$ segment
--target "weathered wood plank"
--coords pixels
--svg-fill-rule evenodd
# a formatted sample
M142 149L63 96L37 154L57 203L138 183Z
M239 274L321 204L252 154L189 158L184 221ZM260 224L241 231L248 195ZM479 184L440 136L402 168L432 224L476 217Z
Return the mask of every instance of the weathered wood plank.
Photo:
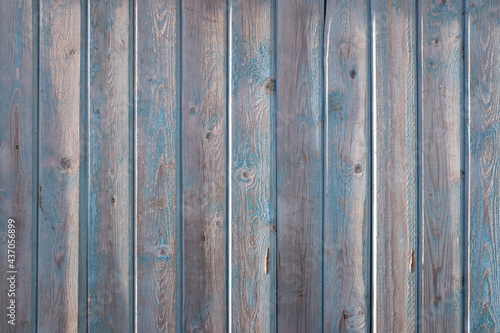
M436 2L428 0L419 5L420 34L421 42L419 53L421 60L420 76L421 126L422 190L421 194L422 210L422 251L423 271L421 277L421 332L458 332L462 330L462 294L463 290L462 269L462 208L462 192L463 180L461 167L463 156L463 135L462 122L463 98L462 94L463 82L463 1L444 1Z
M376 95L376 121L377 135L374 147L377 164L374 172L376 179L376 188L374 202L377 206L376 213L377 266L376 279L376 301L374 305L376 313L376 329L381 332L416 332L417 270L417 187L417 113L416 22L416 2L412 0L401 1L397 3L385 0L378 0L372 4L375 21L375 59L377 64L374 81Z
M500 324L500 213L498 209L500 202L499 164L500 160L500 151L497 144L500 133L500 70L498 58L500 51L500 3L493 1L478 1L469 2L469 87L470 99L468 104L470 117L469 176L469 271L469 332L498 332Z
M38 330L44 332L73 332L77 330L78 317L79 209L80 133L80 96L81 88L80 75L81 17L82 9L80 0L73 0L62 2L50 0L40 0L40 26L39 81L39 113L40 121L38 211L39 236L38 241Z
M232 1L232 69L231 97L232 109L232 258L231 266L232 282L232 328L234 332L259 332L276 331L276 297L275 293L276 281L276 244L274 150L274 101L275 85L274 68L273 3L268 0Z
M88 331L102 332L106 331L127 332L131 330L133 321L133 309L130 279L133 268L131 261L133 253L132 242L133 214L132 141L132 109L129 96L131 89L129 73L132 69L130 62L130 41L129 26L130 22L129 3L125 0L92 1L90 3L90 20L89 66L90 70L89 113L90 120L89 137L89 190L88 271Z
M369 331L370 327L370 194L370 132L369 123L370 101L369 33L368 24L368 1L329 0L327 4L325 26L325 66L327 103L326 108L326 165L324 245L325 249L324 268L324 330L329 332L350 331Z
M136 164L137 190L136 261L137 326L143 332L172 332L181 330L182 284L182 252L180 209L180 138L180 56L180 1L172 0L161 2L149 0L137 0L136 6L137 10L137 66L136 71L137 93L137 160Z
M316 332L322 330L322 281L323 177L323 135L323 37L324 1L320 0L280 0L277 7L278 31L278 70L277 74L278 100L278 146L277 153L278 185L278 210L277 215L279 236L278 313L278 329L283 332Z
M0 243L1 248L0 265L2 273L0 281L0 332L27 332L35 330L36 324L35 310L32 306L36 295L36 267L33 262L36 252L33 234L36 230L36 172L37 126L36 90L37 71L36 28L33 24L33 18L37 16L37 6L32 7L32 1L1 1L0 6L0 55L0 78L2 85L0 92L0 162ZM15 326L8 323L12 318L7 315L12 311L6 308L10 305L11 300L15 300ZM15 282L15 295L12 295L8 271L17 271ZM15 234L9 233L8 220L14 219ZM8 252L9 244L14 244L13 252ZM15 258L15 262L7 261ZM9 267L13 264L14 268Z
M227 124L226 120L227 108L227 37L227 0L185 0L183 4L182 54L183 64L182 87L183 139L183 190L184 254L184 331L223 332L227 331L227 204L226 178L227 174L227 160L226 156L227 140Z

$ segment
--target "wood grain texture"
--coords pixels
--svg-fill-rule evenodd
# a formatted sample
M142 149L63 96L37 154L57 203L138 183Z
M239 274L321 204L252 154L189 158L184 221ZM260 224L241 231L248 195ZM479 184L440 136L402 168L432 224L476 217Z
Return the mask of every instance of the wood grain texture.
M278 31L278 57L279 61L277 69L278 104L279 108L277 128L278 132L277 166L278 174L278 210L277 214L278 226L279 263L278 274L278 327L280 332L316 332L322 330L322 278L323 180L322 176L323 152L323 36L324 2L320 0L303 1L299 0L280 0L277 7Z
M470 138L469 157L469 229L469 323L468 332L498 332L500 325L500 213L498 209L500 202L500 191L499 175L500 152L497 143L500 133L500 71L498 57L500 50L500 3L493 1L477 1L469 2L469 89Z
M184 254L184 330L188 332L226 332L227 328L227 188L227 126L226 117L227 109L227 0L185 0L183 4L182 55L183 62L182 89L183 137L183 190Z
M327 99L326 112L326 165L324 247L324 330L330 332L361 332L370 330L370 185L370 153L369 148L371 132L369 126L370 98L369 82L370 74L369 61L370 57L368 19L369 9L367 1L328 0L327 4L324 35L326 88Z
M80 129L84 125L80 123L80 55L81 35L80 27L82 8L79 0L64 1L41 0L40 24L39 97L40 136L39 151L38 225L38 330L42 332L73 332L77 330L78 315L79 211Z
M37 125L36 110L37 50L32 46L36 45L36 27L33 27L33 19L37 14L37 8L32 8L32 1L1 1L0 6L0 46L0 78L2 85L0 92L0 162L0 244L1 251L0 264L2 272L0 282L0 332L28 332L35 329L35 310L32 306L36 290L36 266L33 266L33 260L36 256L33 239L33 232L36 232L36 169ZM16 315L15 326L8 324L9 317L7 307L13 298L16 303ZM8 271L17 271L15 299L11 295ZM9 269L12 252L8 253L8 245L15 243L15 269ZM8 219L14 219L16 231L14 241L9 237Z
M272 1L266 0L234 0L232 4L232 77L231 92L232 114L232 258L231 266L232 282L232 328L234 332L267 332L276 330L276 238L274 154L274 117L275 93L273 17L274 10Z
M181 330L182 298L182 244L180 206L180 97L180 5L178 1L172 0L161 2L146 0L138 0L136 4L137 12L137 67L136 71L137 93L137 168L136 172L137 182L136 263L137 327L143 332L172 332Z
M422 190L422 249L423 271L421 277L421 326L418 331L429 332L458 332L462 330L462 294L463 290L462 267L462 238L463 234L462 213L463 205L462 200L463 180L461 166L463 158L463 131L462 124L463 98L462 94L463 82L463 1L432 1L428 0L419 5L420 34L421 40L419 54L421 58L421 118Z
M133 194L132 134L131 127L133 121L129 95L131 90L129 73L132 73L130 63L130 40L129 31L130 17L128 0L108 0L106 1L90 1L90 21L89 66L90 70L89 113L90 120L89 137L89 190L89 206L88 265L88 330L92 332L102 332L106 331L127 332L132 329L133 320L132 285L129 280L133 270L132 262Z
M377 206L376 225L377 254L376 291L376 329L381 332L416 332L417 306L417 230L417 118L416 17L416 2L412 0L396 2L384 0L379 0L371 4L375 20L375 54L377 66L374 79L376 102L376 122L377 134L374 154L377 159L376 169L372 172L376 173L376 191L374 202Z

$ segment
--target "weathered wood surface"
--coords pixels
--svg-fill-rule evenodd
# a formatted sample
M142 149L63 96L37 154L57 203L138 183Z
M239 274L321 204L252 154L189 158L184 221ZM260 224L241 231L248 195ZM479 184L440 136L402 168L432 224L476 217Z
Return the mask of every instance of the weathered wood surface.
M183 5L182 34L183 51L182 101L183 129L182 133L183 165L183 183L184 263L184 330L188 332L227 332L227 199L227 36L227 0L185 0Z
M182 247L180 189L181 160L180 137L180 1L170 0L163 2L145 0L137 0L136 47L137 130L136 173L137 190L136 255L136 305L136 326L145 332L172 332L181 330L182 298Z
M368 20L369 14L367 1L346 1L328 0L326 8L324 46L325 50L326 100L325 184L324 269L324 330L329 332L362 331L370 331L370 182L370 88L369 84L370 72L370 53Z
M133 285L130 277L133 272L132 259L133 252L132 239L134 196L133 187L132 133L133 117L130 95L131 89L129 74L132 72L129 24L131 19L128 0L108 0L106 1L90 1L89 34L89 116L89 215L88 240L88 330L94 332L112 331L117 332L129 332L133 326Z
M500 186L498 169L500 153L497 142L499 138L500 104L499 96L500 90L500 72L498 59L500 51L500 3L493 1L469 1L469 39L468 52L470 100L468 104L470 117L469 180L469 280L469 327L465 327L471 332L491 332L498 331L500 327L500 213L498 207L500 207Z
M268 0L234 0L232 4L232 80L231 84L232 124L231 132L232 138L232 245L231 273L232 277L232 317L231 319L233 332L261 332L274 331L276 327L276 235L274 154L275 88L273 3Z
M376 168L373 172L375 178L374 199L376 210L373 226L376 237L376 287L376 292L374 304L376 315L376 329L380 332L416 332L417 306L417 270L419 266L417 256L417 129L417 58L416 1L408 0L397 3L385 0L372 1L372 12L375 18L375 39L374 43L376 67L373 81L376 104L373 105L376 113L373 122L377 129L373 156L376 156Z
M440 2L426 1L419 5L420 35L420 44L419 57L421 57L420 79L421 121L421 179L422 229L420 234L422 238L421 251L423 264L421 279L421 317L419 331L428 332L458 332L462 330L462 310L463 280L462 269L463 227L462 223L463 205L463 129L462 125L463 99L463 1L444 1Z
M0 299L1 309L0 332L28 332L36 329L36 265L36 249L33 234L36 230L36 189L37 110L36 105L37 55L36 42L37 28L32 21L37 18L37 6L33 7L32 1L1 1L0 6L0 55L0 78L2 85L0 92L0 242L1 249L0 265L2 273L0 281ZM16 326L8 325L7 307L13 298L9 296L10 283L7 279L9 271L16 271ZM9 236L8 219L15 220L15 268L10 270L10 262L14 257L8 256L8 244L13 243Z
M278 110L277 164L279 189L277 218L279 235L278 240L279 249L278 288L278 327L280 332L316 332L322 330L322 280L323 182L322 176L323 152L323 38L324 2L320 0L303 1L280 0L277 9L278 31L278 56L279 62L277 66Z
M7 219L14 218L17 226L17 327L11 328L6 321L7 279L0 277L0 331L81 332L267 331L386 332L423 332L498 331L500 296L497 148L499 71L496 59L499 53L500 5L491 0L423 1L353 0L134 0L0 1L0 80L0 254L0 271L7 272Z
M80 0L60 2L51 0L40 0L39 98L39 129L40 133L39 152L38 225L38 303L37 307L38 321L38 330L42 332L74 332L77 328L78 319L79 231L80 135L81 126L80 119L81 105L80 94L81 90L80 69L80 26L82 11Z

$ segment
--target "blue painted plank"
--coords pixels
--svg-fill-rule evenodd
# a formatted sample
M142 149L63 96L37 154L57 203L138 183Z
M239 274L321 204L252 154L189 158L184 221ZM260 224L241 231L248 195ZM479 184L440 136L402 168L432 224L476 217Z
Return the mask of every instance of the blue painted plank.
M500 202L499 172L500 152L498 143L500 126L500 74L498 58L500 51L500 3L493 1L469 1L468 6L468 37L469 111L470 130L469 143L469 173L466 178L468 182L469 214L468 218L469 234L468 248L469 252L469 292L468 297L469 317L467 330L471 332L494 332L500 329L500 213L498 209Z
M278 35L277 95L279 107L277 129L278 206L277 218L278 224L279 265L278 272L278 327L280 332L317 332L322 330L322 299L323 191L323 86L323 35L324 1L320 0L280 0L277 7Z
M79 213L80 130L80 95L81 91L80 70L80 26L82 11L80 0L61 2L49 0L41 0L40 24L39 81L39 122L40 140L39 144L38 233L38 332L59 332L76 331L78 322L79 232Z
M325 32L325 52L326 110L325 175L324 278L324 330L330 332L339 332L350 331L357 332L370 330L370 196L370 130L369 126L370 104L370 43L368 23L369 14L367 1L328 0L326 9Z
M231 179L232 211L231 286L232 328L234 332L267 332L276 330L276 244L274 152L275 87L274 46L274 3L268 0L232 1L232 49L232 72L231 83L232 127L230 128L232 137L232 175Z
M373 156L376 156L376 167L373 171L375 179L374 200L376 207L375 221L372 226L376 229L376 265L374 305L376 316L373 323L376 329L381 332L417 332L417 273L418 269L417 228L417 60L416 0L408 0L397 2L381 0L372 3L372 9L375 20L375 39L374 43L376 66L373 82L375 90L375 122L377 132Z
M137 44L136 53L137 125L136 176L137 180L136 263L136 319L136 326L143 332L169 332L180 331L182 326L182 249L180 185L181 166L180 131L180 2L175 0L160 2L149 0L136 0L136 18Z
M183 129L182 133L183 165L183 178L184 268L184 331L227 332L227 298L228 294L227 273L227 121L227 0L185 0L183 4L182 33L183 53L182 98Z
M444 1L436 2L428 0L419 5L420 35L420 49L417 55L421 58L419 99L421 100L421 169L421 201L422 205L421 238L422 267L421 284L421 326L418 331L431 332L458 332L462 330L462 302L463 292L462 251L463 223L462 219L463 201L463 178L462 174L463 146L462 110L464 106L463 99L463 1Z
M36 209L37 205L36 194L37 171L36 167L37 129L36 87L37 75L37 59L36 40L37 28L32 24L37 17L37 6L30 1L1 1L0 6L0 45L0 78L2 85L0 92L0 242L1 249L0 264L2 273L0 279L0 332L27 332L36 330L36 266L32 265L36 257L36 237ZM12 291L9 271L15 271L15 296ZM10 303L13 299L15 303L15 317L11 316ZM16 221L11 225L15 228L9 228L9 219ZM8 323L13 319L15 326Z
M90 1L89 33L90 37L89 50L89 66L90 70L89 85L89 144L89 215L88 240L88 330L92 332L114 331L121 332L131 331L133 323L133 285L130 280L133 273L132 259L133 251L132 245L133 211L134 204L132 174L133 167L132 152L132 138L133 110L129 96L132 68L130 61L131 41L129 26L131 17L128 1L122 0L109 0L105 1Z

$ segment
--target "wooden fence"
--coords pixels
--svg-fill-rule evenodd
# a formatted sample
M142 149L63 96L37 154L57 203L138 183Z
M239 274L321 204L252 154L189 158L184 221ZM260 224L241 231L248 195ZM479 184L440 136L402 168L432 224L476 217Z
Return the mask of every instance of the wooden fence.
M497 332L500 328L500 144L495 143L500 134L500 1L483 0L1 0L0 5L0 283L0 332L376 332Z

